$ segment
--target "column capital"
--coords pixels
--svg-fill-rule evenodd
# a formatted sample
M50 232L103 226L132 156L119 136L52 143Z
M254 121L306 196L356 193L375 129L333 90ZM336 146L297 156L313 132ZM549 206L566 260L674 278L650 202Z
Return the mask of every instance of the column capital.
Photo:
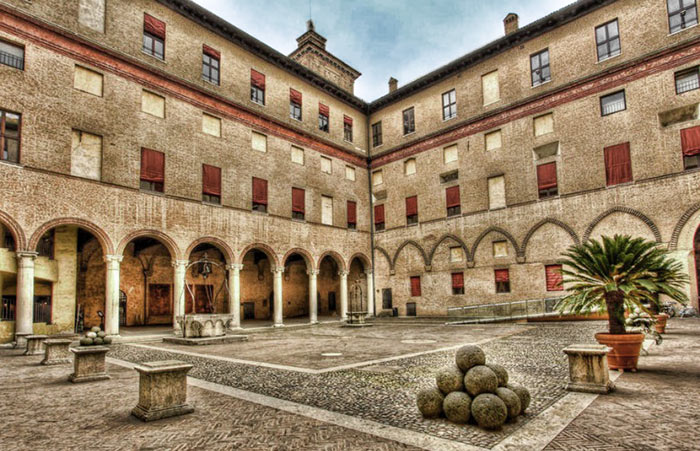
M239 271L243 269L244 265L242 264L228 264L224 267L228 270L235 270Z
M171 260L171 264L174 268L181 267L185 267L190 263L189 260Z
M367 269L364 272L366 275L371 276L373 272L371 268Z
M317 276L320 272L320 270L316 269L311 269L306 271L309 276Z
M276 268L271 268L271 272L275 274L282 274L285 270L285 268L283 267L274 267Z
M17 252L16 253L16 257L18 260L25 259L29 259L34 260L37 256L38 258L38 252L28 251L19 251Z
M123 256L121 255L105 255L104 254L103 259L105 263L110 263L115 262L119 263L123 260Z
M342 270L338 272L338 275L342 277L347 277L349 273L349 272L345 270Z

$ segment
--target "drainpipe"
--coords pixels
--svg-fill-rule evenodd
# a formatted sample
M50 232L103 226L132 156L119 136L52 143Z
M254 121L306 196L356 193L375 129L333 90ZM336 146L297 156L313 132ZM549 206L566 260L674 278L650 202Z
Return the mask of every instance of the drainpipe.
M371 254L370 256L372 268L371 276L372 278L372 286L375 293L372 293L374 305L372 310L375 317L377 316L377 303L375 294L376 292L376 283L375 274L376 270L374 253L375 241L373 222L374 218L373 211L373 199L372 190L373 184L372 180L371 151L370 145L371 139L371 134L370 113L368 110L366 124L367 148L368 158L367 156L368 176L369 199L370 213L370 236ZM368 294L368 300L369 298L369 292Z

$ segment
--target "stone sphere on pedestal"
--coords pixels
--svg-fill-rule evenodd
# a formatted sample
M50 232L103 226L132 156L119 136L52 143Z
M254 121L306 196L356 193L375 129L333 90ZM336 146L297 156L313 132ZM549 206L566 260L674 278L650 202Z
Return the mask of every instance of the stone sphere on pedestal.
M467 392L473 397L485 393L494 393L498 387L498 378L494 372L488 367L484 365L479 365L471 368L466 374L464 380L464 384Z
M497 375L498 381L498 387L505 387L508 383L508 374L506 369L502 366L498 364L491 363L486 365L488 367Z
M443 403L443 408L446 418L454 423L463 424L468 422L471 414L471 399L468 394L460 391L455 391L447 395Z
M439 371L436 376L436 382L437 386L442 393L446 395L450 393L464 390L464 374L458 367L449 367Z
M471 368L477 365L485 365L486 359L484 352L478 346L472 345L465 345L458 349L456 356L456 363L460 370L467 372Z
M507 408L504 402L498 396L489 393L485 393L478 396L473 399L471 407L471 413L479 426L485 429L498 429L504 424L508 416Z
M417 405L420 411L425 418L436 418L440 416L442 412L442 406L444 401L444 397L441 392L436 388L431 389L426 389L419 392L417 396Z
M531 400L531 396L529 392L525 387L518 385L508 385L507 388L511 390L517 394L520 399L521 403L521 414L524 413L530 404Z
M505 387L499 387L496 391L496 395L503 401L507 408L508 418L511 419L516 418L520 414L521 410L521 404L520 397L513 391Z

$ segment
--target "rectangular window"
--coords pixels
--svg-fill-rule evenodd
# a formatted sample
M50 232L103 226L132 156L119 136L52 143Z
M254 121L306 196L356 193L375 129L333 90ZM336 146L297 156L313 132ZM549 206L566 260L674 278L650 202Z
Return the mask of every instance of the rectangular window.
M321 171L325 173L331 174L332 172L332 160L329 158L321 156Z
M372 173L373 181L373 185L375 186L383 184L383 174L382 170L377 170Z
M24 55L25 51L23 47L11 44L4 41L0 41L0 64L12 67L20 70L24 70Z
M496 176L488 179L489 205L489 209L493 210L506 207L505 188L505 180L504 176Z
M417 297L421 296L421 280L420 276L411 276L410 279L411 296L413 297Z
M268 185L267 180L262 179L254 177L252 179L252 210L260 212L267 212L268 198Z
M621 53L621 49L618 25L618 20L615 19L596 28L595 32L597 48L598 61L602 61L609 58L619 55Z
M209 115L210 114L203 113L202 122L202 132L217 137L221 137L221 119L217 117Z
M700 87L699 70L697 66L696 67L686 70L675 73L675 79L676 93L680 94L698 89Z
M463 261L464 257L464 252L461 246L456 246L454 247L450 247L449 252L449 254L450 262L454 263Z
M495 273L495 283L496 293L510 293L509 270L507 269L496 269L494 273Z
M329 225L333 225L333 198L329 196L321 196L322 204L322 224Z
M253 131L252 134L252 142L251 140L252 149L263 153L267 151L267 136L263 134Z
M551 80L550 64L548 48L530 56L531 67L532 87L537 86Z
M302 120L302 93L291 88L290 89L290 118L300 121Z
M412 107L403 111L403 134L406 135L415 132L415 123L414 108Z
M13 296L4 295L1 300L2 302L2 308L0 317L0 321L15 321L16 301L16 296L12 295Z
M372 124L372 137L373 147L377 147L381 145L383 141L381 140L383 139L382 134L382 125L381 121L374 124Z
M700 126L697 126L681 130L681 138L682 150L684 161L684 167L686 170L700 167Z
M485 134L485 150L489 151L501 148L502 146L502 134L501 130L495 130L495 131Z
M557 172L556 162L549 162L551 163L542 164L537 166L537 171L538 193L540 199L556 196L558 195Z
M446 164L458 161L458 148L456 144L444 148L443 151L444 163Z
M77 65L76 64L74 72L74 88L87 93L102 97L103 95L103 75L99 73Z
M0 110L0 160L8 162L19 163L20 149L21 115L6 111Z
M330 115L329 107L323 104L319 103L319 110L318 114L319 122L319 130L326 132L329 132L329 113Z
M446 199L447 217L461 215L460 189L459 186L454 186L446 189Z
M415 174L417 170L416 167L416 162L415 158L411 158L404 161L404 171L405 175L411 175Z
M251 101L260 105L265 105L265 75L251 68Z
M418 207L417 196L412 196L405 199L406 217L407 225L412 225L418 223Z
M606 116L618 112L626 110L626 103L625 90L604 96L600 98L601 108L601 115Z
M96 180L101 180L102 152L102 137L100 136L73 129L72 134L71 171L71 175Z
M220 84L220 61L221 57L220 52L206 45L203 45L202 75L203 80L218 85Z
M354 181L356 180L356 170L354 167L350 166L346 166L345 177L347 180Z
M456 95L456 90L452 88L452 90L442 94L443 120L448 120L453 118L457 116Z
M161 118L165 118L165 98L159 95L143 90L142 93L142 111L153 116Z
M55 255L55 233L56 229L51 229L51 230L43 234L38 243L36 247L36 251L40 257L46 257L53 260Z
M562 291L564 290L562 282L563 281L563 277L561 273L562 265L549 265L545 266L546 284L546 291Z
M292 188L292 218L294 219L305 220L305 190L298 188Z
M203 164L202 167L202 201L215 204L221 204L221 168Z
M697 13L696 0L667 0L669 23L670 33L675 33L698 23L698 17Z
M166 24L163 22L147 14L144 14L143 44L142 48L145 53L160 59L164 59L164 55L166 28Z
M357 217L357 213L356 202L348 200L347 203L347 225L348 229L356 229Z
M452 295L464 295L464 273L459 272L451 274L452 282Z
M497 70L490 73L486 74L482 76L482 85L483 105L485 106L496 102L500 100L500 93L498 72Z
M344 140L348 142L352 142L353 140L353 121L352 117L344 116Z
M375 231L381 231L385 229L385 215L384 205L374 205L374 215Z
M554 121L552 112L544 115L536 117L533 121L534 129L534 133L536 137L555 132L554 131Z
M382 309L387 310L393 309L393 305L392 292L391 288L384 288L386 289L382 289Z
M304 165L305 161L304 150L301 148L292 145L291 150L291 160L292 162L300 165Z
M34 296L33 317L33 323L42 323L51 324L52 314L52 296Z
M142 148L141 157L140 188L144 190L164 193L164 174L165 156L163 152Z
M628 142L617 145L604 148L606 175L606 186L612 186L633 181L630 153L630 144Z
M495 241L492 243L493 249L493 256L496 258L500 258L507 257L508 255L508 248L507 241L502 240L500 241Z

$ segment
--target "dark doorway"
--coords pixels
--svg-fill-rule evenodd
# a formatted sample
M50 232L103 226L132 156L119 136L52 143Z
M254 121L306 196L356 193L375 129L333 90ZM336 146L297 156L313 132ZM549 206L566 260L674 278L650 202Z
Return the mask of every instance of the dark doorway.
M406 306L407 316L416 316L416 303L407 303Z
M147 324L168 324L172 322L172 309L171 286L167 284L148 284L148 297Z
M255 303L253 302L245 302L243 305L243 319L246 320L250 320L255 319Z
M382 290L382 309L389 310L393 309L393 301L392 292L391 288L386 288Z
M336 309L336 293L334 292L329 292L328 295L328 303L329 307L328 308L329 312L334 312Z
M127 297L125 292L120 290L119 297L119 326L126 326L127 310Z

